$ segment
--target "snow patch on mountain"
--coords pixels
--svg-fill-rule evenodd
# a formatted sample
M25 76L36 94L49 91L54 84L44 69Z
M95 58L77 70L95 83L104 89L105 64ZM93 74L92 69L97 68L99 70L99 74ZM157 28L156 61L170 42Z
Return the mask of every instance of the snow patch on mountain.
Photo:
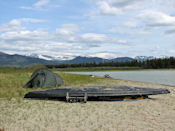
M137 56L136 55L135 60L143 62L142 61L154 59L157 57L151 56Z
M39 54L33 53L30 54L26 54L25 56L33 57L34 58L38 58L51 61L59 61L68 60L72 60L78 57L74 56L68 56L70 55L66 56L52 56ZM136 56L134 59L141 62L148 60L151 60L157 58L163 59L164 58L170 58L167 56L156 56L158 57L150 56ZM115 58L112 59L112 60L121 58L119 57ZM99 58L103 59L104 58L98 57L95 58ZM131 57L127 57L128 59ZM84 58L86 58L85 55ZM83 57L82 55L81 57ZM131 59L133 59L132 57ZM110 60L109 58L108 60Z
M26 56L37 58L38 58L51 61L55 61L66 60L70 60L74 58L75 57L69 56L51 56L39 54L32 53L30 54L26 54Z

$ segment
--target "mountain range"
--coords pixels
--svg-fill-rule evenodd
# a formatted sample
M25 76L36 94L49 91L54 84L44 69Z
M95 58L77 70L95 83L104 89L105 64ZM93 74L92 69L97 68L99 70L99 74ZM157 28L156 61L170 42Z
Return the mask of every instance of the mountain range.
M0 66L10 66L21 67L25 67L38 64L48 65L57 64L70 64L87 63L93 63L93 62L97 63L108 62L125 62L134 60L143 61L149 59L153 59L156 57L150 56L149 57L143 56L138 56L134 58L128 57L120 57L112 59L105 59L97 57L86 57L78 56L70 60L63 60L58 58L60 57L55 57L44 55L39 55L35 54L29 55L20 55L16 54L12 55L1 52L0 53Z

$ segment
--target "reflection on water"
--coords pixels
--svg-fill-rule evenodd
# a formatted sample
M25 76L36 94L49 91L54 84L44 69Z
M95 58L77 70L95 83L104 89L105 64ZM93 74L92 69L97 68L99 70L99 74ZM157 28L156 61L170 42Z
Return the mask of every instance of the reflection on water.
M135 81L146 82L160 84L175 86L175 70L151 70L149 71L113 71L97 72L72 72L70 73L77 74L85 74L89 75L104 76L105 74L109 74L112 77L117 79L130 80Z

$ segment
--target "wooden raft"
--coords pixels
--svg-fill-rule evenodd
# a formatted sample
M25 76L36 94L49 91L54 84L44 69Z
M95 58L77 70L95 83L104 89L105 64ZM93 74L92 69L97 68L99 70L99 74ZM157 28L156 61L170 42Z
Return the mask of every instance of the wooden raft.
M87 102L87 100L114 100L118 98L131 98L135 99L142 98L146 98L150 95L166 94L170 93L170 91L166 89L158 88L154 88L138 87L120 86L86 86L84 87L75 87L65 88L49 89L51 90L34 91L30 92L25 95L24 98L28 98L47 99L60 99L65 100L68 102Z

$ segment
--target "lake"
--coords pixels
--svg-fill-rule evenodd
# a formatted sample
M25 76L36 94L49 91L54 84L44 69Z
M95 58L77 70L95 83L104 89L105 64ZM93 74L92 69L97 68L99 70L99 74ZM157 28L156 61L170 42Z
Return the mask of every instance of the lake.
M175 86L175 70L149 70L145 71L145 70L143 71L112 71L96 72L72 72L70 73L77 74L84 74L88 75L103 76L106 74L108 74L113 78L125 80L137 81L141 82L145 82L158 84L162 84L166 85Z

